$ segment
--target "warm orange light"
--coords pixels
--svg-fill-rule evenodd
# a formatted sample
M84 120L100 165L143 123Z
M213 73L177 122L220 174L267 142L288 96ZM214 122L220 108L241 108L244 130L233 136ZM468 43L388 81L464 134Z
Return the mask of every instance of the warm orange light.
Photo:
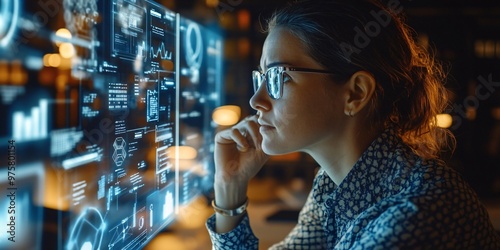
M16 70L17 71L12 71L10 75L10 82L15 85L22 85L26 82L27 78L26 73L22 71Z
M72 59L70 58L61 58L61 62L59 66L59 69L66 70L71 69L72 67Z
M447 114L438 114L436 117L436 126L442 128L447 128L451 127L453 120L451 115Z
M218 6L219 4L219 0L206 0L206 5L209 7L214 8Z
M238 52L239 56L243 58L248 56L250 53L251 47L251 43L249 39L245 38L240 38L238 41Z
M75 52L75 50L72 44L70 43L61 43L59 47L59 52L61 56L61 57L66 58L70 58L74 56Z
M175 150L178 150L178 156L180 160L189 160L196 159L197 155L197 152L195 148L188 146L173 146L168 148L170 157L175 159L177 157L175 153Z
M486 57L490 58L495 56L495 42L492 40L486 40L484 44L484 51L485 57Z
M11 66L10 81L12 84L16 84L21 85L26 83L28 77L26 71L24 70L20 61L14 61Z
M474 107L466 107L466 119L470 120L471 121L475 120L477 116L477 109Z
M251 22L251 16L249 11L245 9L241 10L240 10L237 15L239 29L242 30L248 30L250 26Z
M236 124L240 118L241 114L241 108L237 106L233 105L225 105L227 106L222 106L215 109L212 115L212 118L215 123L222 126L230 126Z
M49 62L49 60L50 54L45 54L43 57L42 62L43 60L43 65L46 67L50 67Z
M0 60L0 84L6 84L8 82L9 76L9 71L8 62L4 60Z
M61 58L59 54L50 54L48 57L48 65L51 67L59 67L61 62Z
M56 79L55 83L57 88L60 90L66 89L65 88L67 81L68 77L64 74L59 74L56 78Z
M58 30L57 30L55 34L57 34L55 35L61 38L71 39L72 37L71 33L68 29L62 28ZM59 46L63 43L62 42L56 41L56 45Z
M491 113L491 114L493 118L494 119L498 121L500 121L500 107L494 107L496 108L492 108Z
M67 194L66 190L62 187L62 181L61 181L64 177L61 172L57 172L60 170L55 170L51 168L45 168L45 187L44 185L45 192L43 202L44 207L45 207L57 210L61 210L65 211L69 210L70 204L66 198L68 194Z
M475 55L478 57L484 57L484 42L481 40L476 40L474 45Z

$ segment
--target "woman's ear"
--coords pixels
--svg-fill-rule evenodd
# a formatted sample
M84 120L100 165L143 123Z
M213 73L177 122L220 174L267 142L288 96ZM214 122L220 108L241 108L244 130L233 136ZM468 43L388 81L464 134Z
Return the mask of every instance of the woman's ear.
M372 74L366 71L358 71L352 75L346 84L347 90L344 113L349 116L353 116L362 110L370 101L375 91L376 87L376 83L375 79Z

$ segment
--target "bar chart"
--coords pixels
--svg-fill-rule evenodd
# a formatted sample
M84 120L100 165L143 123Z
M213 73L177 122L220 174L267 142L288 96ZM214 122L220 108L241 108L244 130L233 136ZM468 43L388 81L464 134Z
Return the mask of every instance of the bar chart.
M18 142L25 141L38 140L47 138L48 131L47 127L48 121L48 100L44 99L40 99L38 106L31 108L29 114L26 114L22 111L15 111L13 114L12 124L13 138Z

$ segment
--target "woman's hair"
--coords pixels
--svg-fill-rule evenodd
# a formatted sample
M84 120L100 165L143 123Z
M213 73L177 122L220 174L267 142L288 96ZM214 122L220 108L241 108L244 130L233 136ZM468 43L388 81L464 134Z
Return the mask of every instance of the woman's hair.
M310 56L327 69L338 73L346 80L355 72L362 70L370 72L375 78L377 86L369 108L369 118L375 125L394 126L398 134L406 144L410 146L416 154L426 159L438 158L442 147L454 139L450 131L436 127L436 115L444 112L448 104L448 92L443 84L445 76L441 67L425 49L416 45L410 28L405 25L400 14L404 9L399 0L389 0L387 6L373 0L308 0L295 2L275 12L268 22L268 32L276 27L285 28L300 39L306 47Z

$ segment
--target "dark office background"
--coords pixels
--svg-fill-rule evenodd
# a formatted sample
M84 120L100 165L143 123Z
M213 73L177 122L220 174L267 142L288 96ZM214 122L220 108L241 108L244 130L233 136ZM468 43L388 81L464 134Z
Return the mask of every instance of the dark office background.
M408 24L415 30L417 41L422 45L428 47L443 64L447 70L448 74L446 85L453 94L452 104L446 112L453 117L452 131L456 138L456 149L443 152L444 159L464 176L483 200L494 203L492 217L498 218L494 225L498 225L500 197L500 0L382 0L384 4L391 2L398 2L402 8ZM266 36L262 31L265 21L275 9L285 4L288 0L153 0L168 8L221 33L225 41L224 82L225 90L224 103L241 107L241 117L256 113L249 106L248 101L253 93L250 73L259 63L262 45ZM275 200L280 186L265 181L271 178L292 191L307 190L297 178L310 186L317 164L305 154L291 154L285 156L273 157L257 176L257 185L252 185L248 195L256 207L254 215L268 210L258 210L259 202ZM204 201L195 204L187 214L198 215L198 218L180 218L180 226L176 225L165 230L162 235L170 245L176 240L208 245L209 241L204 224L205 218L214 212ZM63 26L64 19L61 14L49 21L49 26L54 28ZM36 1L25 1L26 9L37 9ZM41 46L54 46L49 42L35 40ZM276 241L281 235L273 231L272 240ZM52 218L49 213L46 217L55 222L58 218ZM154 244L145 249L159 249ZM38 79L36 74L29 77ZM62 0L56 1L62 4Z
M448 73L446 85L453 94L452 105L447 111L453 118L452 131L456 137L456 147L454 151L445 152L444 155L449 164L460 171L482 197L489 198L500 197L500 3L496 0L462 1L446 0L440 1L424 0L414 1L400 0L408 24L416 31L418 43L428 47L443 64ZM252 113L248 101L252 94L250 73L258 64L265 35L261 31L266 18L277 8L287 2L283 0L276 1L262 0L179 0L174 2L170 1L159 1L166 6L223 33L226 40L225 45L226 60L225 64L226 104L234 104L242 107L242 117ZM290 157L291 161L280 161L278 170L263 173L285 178L298 175L290 172L302 173L299 164L312 164L302 157ZM384 0L385 4L396 0ZM294 166L287 169L287 163Z

